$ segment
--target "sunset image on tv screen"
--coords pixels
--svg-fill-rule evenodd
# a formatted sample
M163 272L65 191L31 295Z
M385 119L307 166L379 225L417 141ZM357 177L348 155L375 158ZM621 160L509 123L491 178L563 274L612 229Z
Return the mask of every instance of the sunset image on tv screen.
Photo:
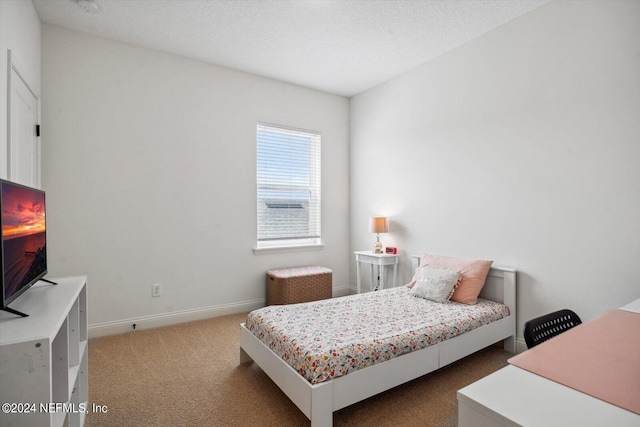
M3 184L2 207L2 220L3 230L2 234L4 240L40 233L45 231L45 222L44 193L25 188Z
M45 195L42 191L2 182L2 237L3 259L4 293L4 301L8 300L18 291L46 273L46 246Z

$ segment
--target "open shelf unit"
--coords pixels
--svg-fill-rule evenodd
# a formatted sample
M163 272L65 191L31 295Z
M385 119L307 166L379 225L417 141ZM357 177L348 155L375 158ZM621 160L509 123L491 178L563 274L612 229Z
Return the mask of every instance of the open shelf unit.
M49 427L74 426L83 426L88 408L88 338L86 276L52 279L57 285L40 282L28 290L10 306L14 309L30 315L24 318L0 311L0 403L16 404L15 411L8 413L0 412L0 426L45 426Z

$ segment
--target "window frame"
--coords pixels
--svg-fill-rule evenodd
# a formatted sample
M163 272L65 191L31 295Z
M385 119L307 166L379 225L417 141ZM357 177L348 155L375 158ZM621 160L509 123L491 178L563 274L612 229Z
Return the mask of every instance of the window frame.
M273 253L314 250L319 250L323 248L322 237L322 217L321 194L322 134L317 131L263 122L258 122L256 128L256 245L253 253ZM267 191L269 186L281 186L287 191L293 191L296 185L275 182L267 183L260 183L260 133L270 131L274 134L281 133L293 136L297 134L301 136L310 138L308 173L308 189L303 187L303 191L309 191L309 197L308 216L309 228L317 231L308 237L301 236L293 238L276 236L267 238L259 236L261 226L260 203L268 204L264 197L261 198L261 191ZM278 209L293 209L294 207L283 208L278 205Z

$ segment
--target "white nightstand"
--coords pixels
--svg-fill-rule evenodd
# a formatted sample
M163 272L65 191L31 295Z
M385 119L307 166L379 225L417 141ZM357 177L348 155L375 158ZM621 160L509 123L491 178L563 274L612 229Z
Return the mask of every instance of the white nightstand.
M374 286L374 265L378 266L378 275L380 279L379 286L374 288L375 290L384 289L384 267L393 265L393 287L396 287L397 267L399 258L397 254L385 254L387 253L377 254L372 251L357 251L355 252L357 268L356 272L357 274L357 293L361 293L361 279L360 264L365 263L369 264L371 281L372 286Z

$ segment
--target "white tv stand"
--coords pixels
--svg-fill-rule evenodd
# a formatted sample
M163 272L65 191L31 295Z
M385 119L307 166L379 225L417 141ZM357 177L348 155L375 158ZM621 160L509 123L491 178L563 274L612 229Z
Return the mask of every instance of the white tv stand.
M20 317L0 310L0 404L4 405L0 411L0 426L45 426L50 427L71 426L83 426L88 408L88 345L86 276L52 279L57 285L40 282L28 290L11 304L12 308L30 316Z

